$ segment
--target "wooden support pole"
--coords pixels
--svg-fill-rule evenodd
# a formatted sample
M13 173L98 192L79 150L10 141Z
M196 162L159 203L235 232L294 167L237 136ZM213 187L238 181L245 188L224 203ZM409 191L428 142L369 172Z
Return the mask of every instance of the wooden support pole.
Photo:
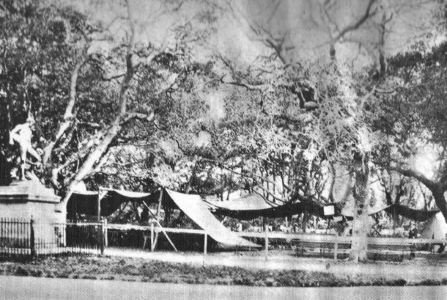
M147 207L149 212L155 219L155 221L160 228L160 229L165 236L168 241L174 249L177 253L178 251L178 249L177 249L172 241L164 230L162 225L160 223L156 218L156 215L153 213L145 202L142 203Z
M97 206L97 221L100 222L101 222L101 204L100 206L101 198L101 188L98 189Z
M166 238L170 244L174 249L177 253L178 251L178 250L175 245L164 230L162 226L158 223L159 226Z
M395 236L396 232L396 208L394 207L392 207L393 211L393 236Z
M152 253L155 249L154 238L154 224L152 221L151 226L151 251Z
M269 192L270 190L270 183L268 170L266 165L266 173L267 181L266 179L267 191ZM267 199L268 201L270 197L270 193L268 193L267 193ZM273 199L274 204L276 202L274 198Z
M265 228L265 260L269 259L268 258L268 249L269 245L268 234L269 227L266 223Z
M272 177L273 175L273 192L274 196L276 193L276 173L275 164L273 167L272 173L273 171Z
M104 222L105 221L101 220L100 225L100 251L101 255L104 255L105 246L104 229Z
M157 221L160 217L162 203L163 191L161 188L160 192L159 201L158 199L157 215Z
M334 260L337 260L338 256L337 253L338 255L337 251L338 253L338 237L336 234L335 238L334 249Z
M108 247L108 231L107 220L108 219L104 218L104 241L105 247Z
M153 242L153 245L154 249L155 249L158 243L159 236L159 232L157 231L156 230Z
M160 194L158 202L157 210L156 215L156 220L159 221L160 219L161 209L162 205L163 189L160 189ZM153 244L155 249L156 246L158 242L159 237L159 233L158 230L155 234L155 238Z
M206 232L204 234L204 255L207 255L207 242L208 236Z

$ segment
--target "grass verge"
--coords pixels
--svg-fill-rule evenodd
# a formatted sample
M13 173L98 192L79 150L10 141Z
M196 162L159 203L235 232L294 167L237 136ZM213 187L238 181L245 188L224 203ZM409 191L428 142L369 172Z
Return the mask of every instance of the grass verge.
M62 257L47 257L28 262L0 262L0 275L7 275L67 278L73 278L107 280L117 280L151 282L159 282L203 284L261 286L284 287L322 287L345 286L366 286L373 285L377 286L390 285L394 286L415 285L447 285L447 278L436 280L426 280L418 282L408 282L404 279L397 279L391 280L383 278L371 278L362 275L350 276L341 276L323 272L315 272L296 270L281 271L277 270L249 270L237 267L211 266L198 267L186 264L151 261L135 258L101 257L88 256Z

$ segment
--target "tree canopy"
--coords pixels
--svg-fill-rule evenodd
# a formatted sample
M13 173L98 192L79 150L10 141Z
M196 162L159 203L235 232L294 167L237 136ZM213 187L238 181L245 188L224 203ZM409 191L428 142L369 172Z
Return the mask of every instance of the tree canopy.
M151 190L160 185L183 191L222 195L233 190L244 189L258 193L271 202L315 201L325 203L355 201L354 235L357 239L355 259L364 259L363 247L367 220L365 209L374 196L372 182L375 177L382 183L384 202L398 201L405 193L412 196L431 193L438 207L447 218L447 205L444 194L447 189L445 110L446 50L443 6L436 1L307 1L297 4L293 1L215 1L195 0L149 1L87 1L73 5L64 1L7 1L0 3L1 94L0 147L3 166L13 167L15 149L9 145L9 131L32 116L37 125L32 146L42 155L42 163L29 162L42 182L54 188L66 201L79 185L86 184L93 190L101 186L125 187L132 190ZM403 20L417 15L419 19L409 26ZM2 174L2 184L8 183L9 171ZM430 24L427 16L435 16ZM408 39L402 47L402 37Z

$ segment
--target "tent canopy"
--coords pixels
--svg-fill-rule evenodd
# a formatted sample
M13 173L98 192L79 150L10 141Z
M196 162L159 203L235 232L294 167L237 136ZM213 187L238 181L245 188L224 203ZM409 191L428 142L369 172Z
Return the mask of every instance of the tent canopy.
M425 225L421 235L422 235L423 238L432 239L446 239L447 237L447 225L445 221L445 219L442 213L438 212L430 218L430 219Z
M111 189L102 189L99 191L77 191L73 192L68 202L68 212L89 215L98 215L98 203L100 203L100 216L109 216L119 208L123 202L140 202L144 201L147 203L157 202L159 195L159 191L152 193L133 192Z
M428 220L434 216L440 211L438 210L418 210L409 208L409 207L397 204L393 204L395 205L390 206L386 209L388 213L393 214L400 215L412 220L417 221L423 222Z
M324 205L311 200L292 203L276 203L268 202L259 195L255 194L251 194L231 200L217 200L214 198L205 198L205 200L216 214L223 215L245 220L253 219L261 216L273 218L285 217L305 212L323 218L329 217L324 214ZM338 214L340 210L336 204L335 207L335 213Z
M232 246L256 248L260 246L242 238L221 224L210 211L208 205L202 200L200 195L178 193L170 190L166 190L167 194L174 203L192 220L216 241L224 245Z
M204 201L217 208L222 209L233 211L260 211L274 207L278 206L278 204L266 201L263 197L258 194L254 193L248 194L244 194L236 193L240 195L233 195L227 200L222 200L217 197L209 196L203 197Z
M229 246L257 248L261 246L242 238L222 225L211 212L208 204L204 201L200 195L188 194L179 193L165 189L152 194L146 193L129 192L118 190L102 190L98 192L93 192L85 191L72 193L69 202L69 207L79 213L83 213L91 215L97 215L98 211L98 203L100 203L100 212L102 216L108 216L118 209L120 205L124 202L132 201L137 202L156 203L159 199L161 191L163 193L162 200L166 207L177 207L181 210L194 222L200 227L207 232L210 237L225 246Z
M305 212L324 218L324 206L313 201L281 204L265 200L259 194L234 195L228 200L221 200L214 196L198 196L206 204L207 208L217 214L222 215L229 216L244 220L250 220L261 216L266 217L284 217ZM155 203L159 200L160 191L153 193L134 192L111 189L102 189L98 192L90 191L77 191L72 194L68 203L68 211L88 215L98 215L98 202L100 202L100 216L108 216L118 209L123 202L138 202ZM178 204L171 197L167 196L170 193L163 193L163 204L168 207L178 207ZM340 211L336 208L336 213Z
M261 196L255 193L249 194L244 194L236 193L228 200L222 200L214 196L202 196L196 195L214 213L244 220L248 220L260 217L284 217L307 212L311 214L322 218L326 218L324 211L324 205L311 200L294 203L289 203L281 204L267 201ZM134 192L111 189L102 189L98 192L88 191L77 191L72 194L68 203L68 211L89 215L98 215L98 199L100 199L100 216L108 216L118 209L123 202L137 202L156 203L160 195L160 190L153 193ZM368 214L372 215L384 210L388 213L400 215L416 221L426 221L437 214L440 210L418 210L397 204L386 206L378 202L373 206L368 206ZM352 204L340 208L340 204L335 203L335 216L343 216L349 218L353 217L354 208ZM168 196L172 191L169 193L163 193L163 204L168 207L178 207L178 203Z

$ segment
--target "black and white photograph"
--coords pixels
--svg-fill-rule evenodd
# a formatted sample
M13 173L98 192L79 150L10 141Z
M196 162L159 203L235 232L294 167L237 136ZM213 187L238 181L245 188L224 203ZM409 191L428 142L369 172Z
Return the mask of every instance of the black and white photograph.
M119 299L306 299L447 299L447 0L0 0L0 300Z

